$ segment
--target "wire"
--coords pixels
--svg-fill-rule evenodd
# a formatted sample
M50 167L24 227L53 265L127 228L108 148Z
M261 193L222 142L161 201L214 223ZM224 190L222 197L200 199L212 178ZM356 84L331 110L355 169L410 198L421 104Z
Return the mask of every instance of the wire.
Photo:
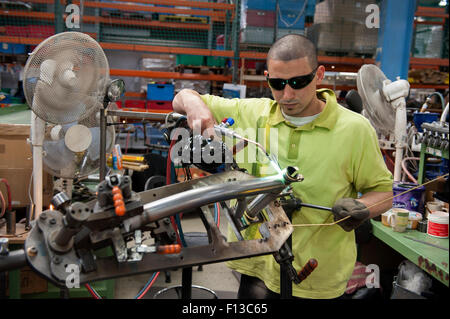
M417 180L412 175L407 168L405 164L407 160L416 160L416 161L420 160L420 158L414 157L406 157L402 160L401 165L401 166L406 175L408 176L410 180L417 184Z
M4 178L0 178L0 182L3 182L5 185L7 189L8 206L8 210L11 211L12 209L11 193L11 189L9 184L7 180Z
M387 198L379 202L369 206L369 207L366 208L369 209L376 206L381 204L389 200L391 200L397 197L405 194L425 185L426 185L442 178L448 177L449 173L448 173L426 182L422 184L411 188L403 192L392 197ZM349 215L341 219L331 223L317 224L292 224L293 227L298 227L319 226L329 226L334 225L347 219L351 217L351 215Z
M102 299L102 297L90 286L91 285L87 283L86 282L85 287L92 296L96 299Z
M0 192L0 198L2 205L2 209L0 214L0 218L2 218L4 216L6 209L6 202L3 195L1 191Z
M142 298L148 291L152 286L156 280L160 273L161 272L156 272L155 274L154 272L152 276L147 283L141 291L134 299L142 299Z
M219 203L215 203L215 221L217 225L218 229L220 226L220 208Z

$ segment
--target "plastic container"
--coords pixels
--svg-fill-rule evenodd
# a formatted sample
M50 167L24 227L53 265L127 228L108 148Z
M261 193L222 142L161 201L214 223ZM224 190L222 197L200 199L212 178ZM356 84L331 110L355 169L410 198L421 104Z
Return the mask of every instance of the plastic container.
M276 0L243 0L242 3L244 7L245 8L249 9L262 10L275 10L276 8Z
M393 199L393 207L406 209L410 211L422 213L424 209L424 197L425 187L421 186L408 192L408 190L418 186L418 184L402 182L397 182L399 183L394 183L393 190L393 195L395 196ZM401 194L407 191L407 193Z
M247 26L246 28L241 30L241 43L254 44L263 44L270 45L273 43L274 37L274 28L258 27Z
M166 110L173 110L172 103L172 101L147 101L147 109Z
M248 9L246 15L246 22L248 26L263 27L274 27L275 21L275 11L263 10L256 10Z
M443 203L435 201L430 201L426 203L426 213L425 215L427 219L430 213L432 213L431 214L436 211L441 211L444 206L443 207Z
M413 230L417 229L419 221L423 220L422 219L422 213L410 212L408 222L407 229L411 229Z
M439 117L439 114L437 113L414 113L413 116L413 121L415 126L418 131L419 132L423 132L422 126L421 128L422 123L431 123L435 121L438 121Z
M177 65L194 66L202 66L204 63L204 56L196 55L192 55L178 54L176 57L176 63Z
M125 108L134 108L145 109L146 107L146 102L142 100L125 100L125 104L124 102Z
M153 101L172 101L174 97L174 85L172 84L155 84L149 83L147 87L147 99Z
M445 212L441 211L437 211L430 214L429 213L428 220L428 225L427 234L433 237L442 238L448 238L449 228L449 214Z

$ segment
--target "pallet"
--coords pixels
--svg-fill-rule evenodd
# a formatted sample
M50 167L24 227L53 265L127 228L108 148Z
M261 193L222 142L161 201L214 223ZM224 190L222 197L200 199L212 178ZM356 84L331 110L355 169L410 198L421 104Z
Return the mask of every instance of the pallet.
M222 67L205 66L185 65L177 65L175 68L175 72L183 73L187 70L188 70L192 71L190 73L206 74L227 75L228 73L228 68Z
M367 58L372 58L374 53L363 52L351 51L339 51L323 50L319 50L318 53L319 56L327 56L344 57L348 57Z
M164 22L168 22L187 23L196 23L207 24L209 20L205 17L182 16L174 15L159 15L159 21Z
M247 51L256 52L267 53L269 50L271 46L272 45L264 44L245 43L240 43L239 45L240 51Z

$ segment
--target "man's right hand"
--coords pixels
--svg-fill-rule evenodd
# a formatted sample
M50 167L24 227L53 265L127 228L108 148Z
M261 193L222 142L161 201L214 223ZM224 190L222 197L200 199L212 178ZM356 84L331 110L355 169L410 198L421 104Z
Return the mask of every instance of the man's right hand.
M174 97L173 102L173 108L175 112L186 115L188 124L191 129L199 131L202 133L207 130L208 137L214 135L214 125L216 124L213 115L207 106L203 101L200 96L197 92L189 89L183 89Z

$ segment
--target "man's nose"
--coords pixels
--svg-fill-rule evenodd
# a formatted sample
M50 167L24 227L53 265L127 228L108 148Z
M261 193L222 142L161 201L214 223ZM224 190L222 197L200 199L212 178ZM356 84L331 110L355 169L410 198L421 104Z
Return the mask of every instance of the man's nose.
M289 84L286 84L286 85L283 92L283 99L286 100L292 99L295 98L295 90L291 88Z

